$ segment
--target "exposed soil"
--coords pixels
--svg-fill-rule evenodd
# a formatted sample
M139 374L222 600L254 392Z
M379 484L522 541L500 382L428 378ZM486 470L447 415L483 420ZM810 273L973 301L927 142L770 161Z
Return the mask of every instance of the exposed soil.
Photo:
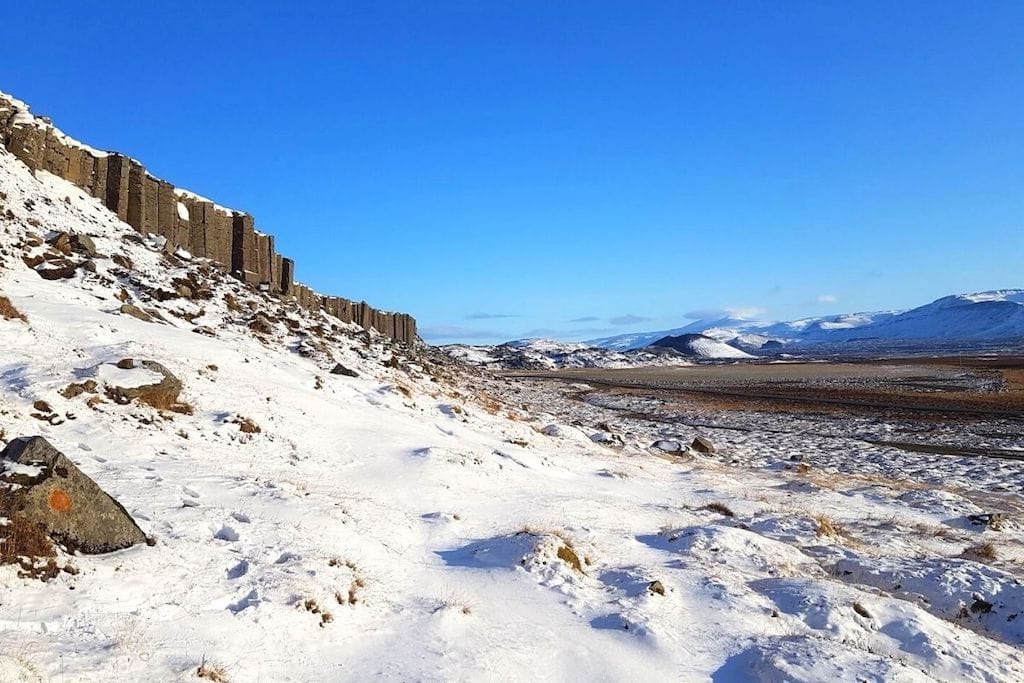
M995 416L1024 417L1024 358L955 358L942 358L876 361L714 365L610 369L574 369L504 373L510 376L544 378L582 382L607 388L614 393L639 394L674 400L692 400L724 410L769 410L779 412L805 412L809 410L846 413L932 413L938 416Z

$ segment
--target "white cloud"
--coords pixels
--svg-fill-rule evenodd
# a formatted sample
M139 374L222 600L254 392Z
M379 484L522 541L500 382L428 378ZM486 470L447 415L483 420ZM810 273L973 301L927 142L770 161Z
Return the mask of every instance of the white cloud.
M822 294L816 297L816 302L819 304L836 304L839 300L837 296L830 294Z
M766 310L762 308L749 306L747 307L731 307L724 309L731 317L741 319L755 319L762 315Z

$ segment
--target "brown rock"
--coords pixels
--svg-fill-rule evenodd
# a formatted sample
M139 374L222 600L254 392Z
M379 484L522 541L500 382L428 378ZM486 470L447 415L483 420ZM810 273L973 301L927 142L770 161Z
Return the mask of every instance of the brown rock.
M128 315L147 322L153 322L153 318L147 313L140 308L134 305L125 303L119 309L120 313Z
M42 278L49 280L68 279L74 276L78 266L76 262L66 259L46 260L34 268L35 270Z
M703 437L699 436L695 438L691 444L692 449L698 452L708 454L715 452L715 446L711 441Z
M183 383L162 365L153 361L142 361L142 367L162 375L162 379L156 383L130 387L108 386L106 390L108 397L118 403L125 404L135 400L158 409L179 411L186 406L178 401ZM117 364L118 368L126 361L131 359L124 359Z

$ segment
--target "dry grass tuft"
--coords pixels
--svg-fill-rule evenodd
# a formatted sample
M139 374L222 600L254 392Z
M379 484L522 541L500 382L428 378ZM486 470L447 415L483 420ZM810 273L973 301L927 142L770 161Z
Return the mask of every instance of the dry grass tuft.
M44 581L57 575L59 571L55 561L56 553L55 546L43 528L18 515L9 515L7 524L0 526L0 565L13 564L20 566L19 576L23 578L37 578Z
M0 317L9 320L20 320L24 322L28 322L26 316L15 308L11 301L5 296L0 295Z
M960 554L963 558L985 563L994 562L997 558L997 552L994 545L989 542L969 546Z
M826 536L834 538L841 538L844 532L842 527L829 517L824 515L818 515L813 518L817 525L816 533L820 536Z
M210 681L213 683L229 683L229 679L227 675L226 667L208 662L204 656L200 664L197 668L195 673L196 677Z
M735 513L727 506L720 502L713 502L703 506L703 509L718 513L727 517L735 517Z
M574 549L567 544L562 543L557 552L557 557L568 564L577 572L581 574L584 573L581 561Z

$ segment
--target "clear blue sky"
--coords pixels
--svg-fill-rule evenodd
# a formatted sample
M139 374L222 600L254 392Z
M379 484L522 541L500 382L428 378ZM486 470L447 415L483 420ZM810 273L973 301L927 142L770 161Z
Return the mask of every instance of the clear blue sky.
M496 340L537 335L582 338L686 324L688 312L754 308L773 319L920 305L947 293L1024 286L1024 8L1021 2L466 2L265 3L16 3L4 11L0 89L20 97L78 139L137 157L155 174L232 207L247 210L297 264L297 277L317 289L416 314L427 340Z

